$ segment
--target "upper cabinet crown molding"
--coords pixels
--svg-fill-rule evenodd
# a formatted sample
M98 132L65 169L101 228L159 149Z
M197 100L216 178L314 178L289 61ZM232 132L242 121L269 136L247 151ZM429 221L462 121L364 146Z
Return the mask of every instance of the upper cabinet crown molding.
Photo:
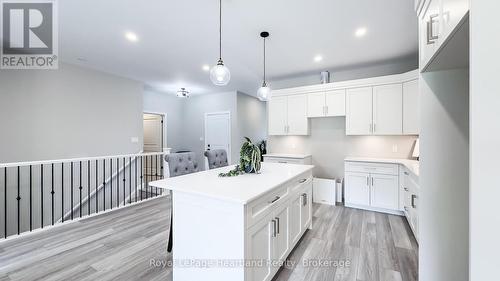
M282 89L273 90L271 94L272 97L299 94L319 92L323 92L346 89L351 88L356 88L370 86L374 86L397 83L402 83L417 79L419 74L418 70L413 70L408 72L400 74L391 75L367 78L352 80L337 82L297 87Z

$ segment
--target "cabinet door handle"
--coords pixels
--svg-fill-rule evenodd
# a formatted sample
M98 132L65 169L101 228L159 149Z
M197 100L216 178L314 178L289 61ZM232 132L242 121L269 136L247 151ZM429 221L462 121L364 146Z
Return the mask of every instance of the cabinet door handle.
M415 200L417 197L416 195L412 194L411 199L411 204L412 208L416 208L415 201Z
M376 131L376 123L374 123L373 126L373 133L377 132Z
M273 226L272 233L272 237L276 237L277 235L276 236L277 232L276 234L277 222L274 220L272 220Z
M305 206L307 205L307 195L308 194L304 193L300 196L302 196L302 205Z
M299 180L299 183L303 183L307 181L307 179L303 179Z
M369 125L369 132L371 133L374 131L372 130L373 126L371 122Z
M366 178L367 182L367 186L370 186L369 179L368 175Z
M274 199L268 202L269 204L273 204L274 203L280 199L280 196L276 196Z
M375 178L371 177L371 184L373 187L374 183L374 179Z
M277 234L280 234L280 221L279 217L275 217L275 219L277 223L277 232L276 230Z
M437 40L439 36L438 35L434 35L433 25L435 21L435 17L436 18L440 15L436 14L433 14L429 16L429 20L427 23L427 43L428 45L436 43L435 42L435 40Z
M328 106L325 106L325 115L328 115Z
M405 171L404 173L405 175L409 175L409 173Z

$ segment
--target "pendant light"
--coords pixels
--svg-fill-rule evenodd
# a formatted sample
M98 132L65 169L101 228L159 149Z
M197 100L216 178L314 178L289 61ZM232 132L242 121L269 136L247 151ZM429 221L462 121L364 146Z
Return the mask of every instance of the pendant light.
M213 84L220 86L224 86L228 84L230 80L230 72L228 68L224 64L222 58L222 0L219 0L219 59L217 65L213 66L210 71L210 78Z
M266 39L269 35L269 33L265 31L260 33L260 35L263 39L264 44L263 69L263 82L262 87L258 89L257 95L258 93L258 98L262 101L268 101L270 97L270 93L271 89L267 86L266 79Z

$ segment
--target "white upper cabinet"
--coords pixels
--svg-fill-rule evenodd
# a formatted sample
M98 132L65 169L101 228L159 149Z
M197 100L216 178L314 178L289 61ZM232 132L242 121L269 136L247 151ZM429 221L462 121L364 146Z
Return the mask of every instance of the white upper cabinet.
M325 116L325 93L323 92L317 92L315 93L309 93L307 97L308 111L308 117L321 117Z
M403 93L402 84L392 84L390 85L377 86L373 88L373 126L372 131L374 135L402 135L402 99Z
M268 104L268 130L269 135L307 135L309 132L307 114L307 95L302 95L280 96L271 98Z
M303 94L304 95L296 95L288 96L288 120L287 135L308 135L309 133L307 114L307 95Z
M271 98L268 104L268 131L269 135L286 135L287 125L287 99L286 95L281 97L277 97Z
M372 134L373 123L372 122L372 87L366 87L364 88L348 89L346 95L346 135L368 135Z
M324 117L345 116L345 90L334 90L323 92L308 93L308 117Z
M419 110L419 87L418 80L415 80L403 83L403 135L418 135L420 130L419 129Z
M469 23L467 15L470 7L470 0L420 0L424 4L418 5L417 12L419 20L419 44L420 68L423 72L430 71L453 68L463 65L465 61L463 57L468 57L468 48L457 48L454 42L456 37L458 42L462 42L461 37L468 36L468 28L461 28ZM445 56L441 56L442 51L447 48L453 51Z
M346 113L345 106L345 90L336 90L334 91L327 91L325 94L325 110L326 112L325 116L345 116L345 111Z

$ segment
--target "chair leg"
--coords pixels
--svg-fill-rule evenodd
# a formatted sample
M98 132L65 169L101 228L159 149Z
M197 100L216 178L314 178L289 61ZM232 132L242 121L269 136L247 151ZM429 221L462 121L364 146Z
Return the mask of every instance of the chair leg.
M173 192L171 190L170 194L171 198L171 206L170 210L171 212L170 216L171 218L170 225L169 238L168 243L167 250L170 254L172 252L173 240L173 199L172 201L173 196Z

